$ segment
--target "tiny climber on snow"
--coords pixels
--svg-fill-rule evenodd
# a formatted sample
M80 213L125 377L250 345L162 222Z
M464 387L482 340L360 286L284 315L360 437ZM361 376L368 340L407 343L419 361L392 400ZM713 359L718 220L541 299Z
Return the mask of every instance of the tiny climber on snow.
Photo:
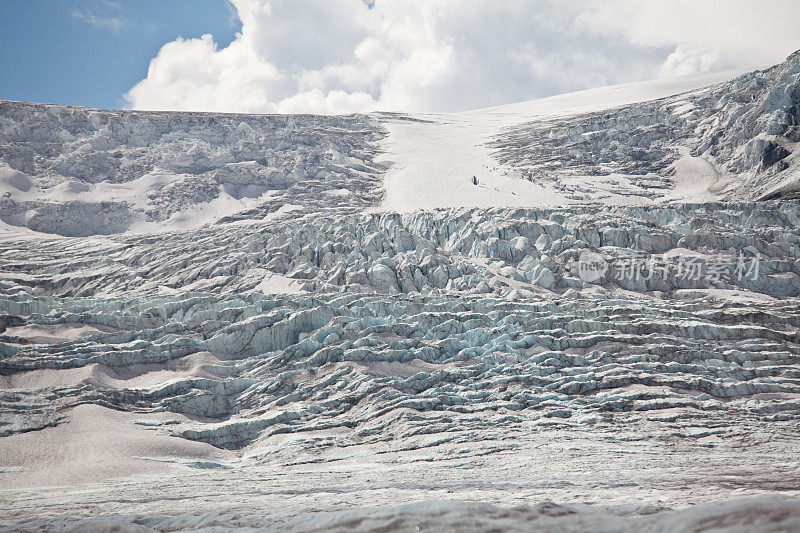
M473 185L478 185L478 180L476 176L474 175L473 174L472 181Z

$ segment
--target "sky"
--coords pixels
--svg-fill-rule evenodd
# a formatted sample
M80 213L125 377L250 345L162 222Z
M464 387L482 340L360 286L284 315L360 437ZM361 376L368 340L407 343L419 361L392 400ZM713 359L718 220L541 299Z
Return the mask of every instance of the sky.
M0 0L0 98L107 108L269 113L280 112L345 113L377 110L435 112L460 111L537 98L604 85L746 67L762 67L780 62L800 46L800 0L791 0L347 0Z
M130 107L123 95L147 74L148 65L164 44L180 37L199 37L206 33L213 34L220 45L224 46L231 42L241 28L232 6L223 0L122 0L118 1L58 0L0 0L0 99L112 108Z

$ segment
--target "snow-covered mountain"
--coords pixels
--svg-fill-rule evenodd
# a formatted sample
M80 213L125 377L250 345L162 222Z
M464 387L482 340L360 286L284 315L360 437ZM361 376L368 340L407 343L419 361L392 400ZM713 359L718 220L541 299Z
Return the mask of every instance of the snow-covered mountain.
M711 526L792 530L800 525L797 455L800 450L800 211L797 148L800 141L800 53L774 68L609 87L467 113L418 115L282 116L107 111L13 102L0 102L0 487L2 528L177 530L185 528L320 530L427 528L579 531L702 530ZM586 277L586 257L604 268Z
M591 202L614 204L793 197L800 186L796 154L800 125L800 55L794 54L777 67L751 72L735 71L590 90L536 101L459 114L421 115L285 116L111 111L11 102L0 102L0 218L7 232L20 228L69 236L189 229L210 222L260 220L277 212L362 211L366 208L394 211L444 207L539 207Z

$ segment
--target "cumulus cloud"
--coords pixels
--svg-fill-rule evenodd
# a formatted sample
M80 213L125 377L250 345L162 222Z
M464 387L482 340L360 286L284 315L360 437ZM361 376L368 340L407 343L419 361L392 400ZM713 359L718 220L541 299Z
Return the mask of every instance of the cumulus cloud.
M800 46L794 23L800 16L800 3L793 0L651 0L645 3L638 0L506 0L502 2L476 2L469 0L320 0L231 0L243 29L227 47L220 48L210 34L194 39L178 39L164 45L150 64L147 76L124 95L131 107L138 109L180 110L337 113L376 110L433 111L457 111L529 99L606 84L775 63Z

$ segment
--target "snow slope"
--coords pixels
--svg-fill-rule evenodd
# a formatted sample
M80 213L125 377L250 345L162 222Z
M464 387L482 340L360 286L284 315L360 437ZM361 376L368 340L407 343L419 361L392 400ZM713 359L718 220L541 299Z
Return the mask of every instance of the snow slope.
M501 164L493 157L490 142L507 128L535 120L580 115L674 95L724 82L746 73L748 68L717 73L597 88L543 99L455 114L433 114L415 117L419 120L387 119L385 123L390 135L381 142L386 160L392 164L384 179L386 194L380 210L404 212L413 210L453 207L530 207L563 205L571 201L549 184L540 184L524 179L521 173ZM472 176L478 177L478 186L472 186ZM623 203L630 203L630 199L622 199Z

